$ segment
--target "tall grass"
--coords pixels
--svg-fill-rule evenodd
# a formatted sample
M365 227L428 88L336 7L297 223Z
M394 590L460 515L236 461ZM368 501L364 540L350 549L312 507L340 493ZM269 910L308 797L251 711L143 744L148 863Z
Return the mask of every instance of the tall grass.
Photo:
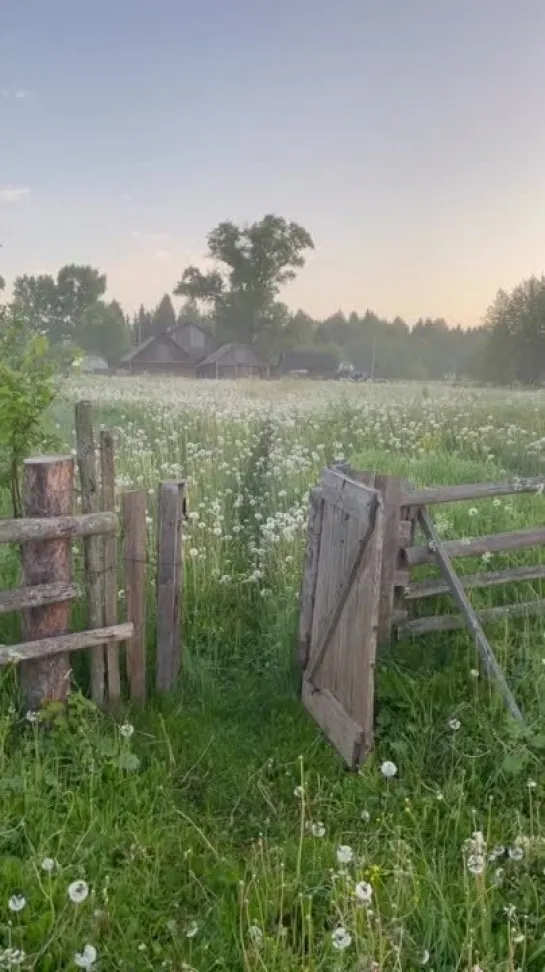
M293 688L292 663L308 493L325 465L345 457L361 467L402 474L418 483L465 482L541 473L544 469L545 409L537 394L504 394L419 386L344 387L334 384L226 384L116 379L76 386L51 416L68 449L74 446L71 396L94 397L98 422L115 428L118 486L144 486L150 491L149 654L153 655L155 490L161 478L188 478L190 519L185 532L184 669L177 691L142 710L100 714L76 690L86 682L85 663L79 662L68 709L25 718L18 713L13 672L3 674L0 725L0 967L51 971L88 963L100 969L293 970L508 970L545 968L545 832L542 828L545 672L544 628L538 619L497 624L489 631L528 721L524 731L511 726L464 633L395 644L380 660L378 675L377 751L357 775L346 774L340 760L304 713ZM515 495L512 499L442 507L435 517L443 537L473 535L543 522L544 497ZM478 606L541 595L535 581L521 589L475 591ZM2 588L18 582L14 552L1 561ZM16 621L0 618L0 641L16 641ZM81 878L90 893L76 904L69 886ZM491 566L525 562L529 554L494 558ZM449 611L448 599L438 599L431 608ZM389 778L380 769L387 760L397 771ZM483 569L475 558L462 569ZM73 624L85 623L79 607Z

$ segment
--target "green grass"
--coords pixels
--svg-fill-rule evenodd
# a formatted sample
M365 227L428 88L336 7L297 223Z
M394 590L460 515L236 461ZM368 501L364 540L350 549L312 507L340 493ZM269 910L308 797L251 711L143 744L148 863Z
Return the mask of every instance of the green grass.
M170 385L144 406L149 385L115 385L117 400L101 382L85 390L98 397L98 420L118 428L118 471L125 483L155 487L159 479L183 473L189 477L190 521L185 549L184 672L175 692L140 709L99 714L76 689L87 687L86 659L78 659L68 710L45 712L37 723L18 712L13 672L4 673L0 693L0 969L9 967L6 948L25 950L24 966L42 972L75 968L74 955L91 944L100 970L350 970L482 970L497 972L545 968L545 831L542 823L545 677L543 625L535 619L495 625L489 632L529 723L524 733L510 725L493 688L477 670L474 649L463 633L394 644L381 658L378 673L377 750L357 775L349 774L300 706L291 669L307 493L323 465L342 454L362 467L402 474L419 483L465 482L539 473L543 467L538 442L545 434L545 409L534 395L506 396L404 388L352 389L284 385L282 402L275 404L273 388ZM444 507L435 513L443 537L485 533L544 521L545 501L541 495L507 500ZM474 598L480 606L541 594L537 581L525 589L483 591ZM465 844L479 830L487 847L483 874L466 867L482 848ZM14 554L0 561L2 588L18 582ZM148 638L151 668L154 634L153 567L150 563ZM81 904L71 902L67 888L77 879L85 879L91 892ZM61 404L54 418L70 446L71 407ZM335 950L332 936L340 925L352 938L347 949ZM16 622L2 618L0 641L16 641ZM389 781L380 772L383 760L395 761L398 774ZM20 893L27 901L19 913L9 911L8 900ZM492 565L528 562L526 555L494 559ZM351 861L338 862L338 847L349 846ZM427 609L449 610L448 600L439 599ZM73 618L76 628L86 622L80 605ZM52 873L42 870L44 857L57 861ZM120 730L125 722L135 727L129 739ZM475 559L463 569L483 568Z

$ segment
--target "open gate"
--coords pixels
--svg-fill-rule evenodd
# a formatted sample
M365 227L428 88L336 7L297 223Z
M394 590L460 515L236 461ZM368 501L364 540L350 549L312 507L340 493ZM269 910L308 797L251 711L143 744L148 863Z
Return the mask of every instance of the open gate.
M341 473L328 469L323 474L320 484L312 493L307 539L306 561L302 587L299 638L299 659L303 672L302 702L351 769L356 769L373 746L374 674L378 621L384 523L381 497L377 491Z

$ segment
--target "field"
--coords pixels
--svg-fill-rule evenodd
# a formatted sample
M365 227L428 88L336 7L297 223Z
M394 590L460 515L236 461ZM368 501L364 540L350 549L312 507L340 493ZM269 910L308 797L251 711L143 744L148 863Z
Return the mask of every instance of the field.
M479 669L471 643L463 633L396 644L379 659L377 750L358 775L348 774L299 704L293 659L308 493L324 466L343 457L362 467L403 473L419 484L482 481L545 473L545 402L541 393L499 392L430 385L346 385L335 383L196 383L165 379L82 379L66 390L51 414L51 427L67 450L73 447L73 401L86 396L95 400L97 421L115 431L119 485L148 487L150 548L153 557L155 492L161 478L187 477L190 518L185 531L184 670L178 691L145 707L108 715L97 712L85 699L87 671L78 660L67 712L51 713L52 729L17 713L13 673L2 676L0 718L0 968L55 972L76 967L116 970L303 972L407 972L425 967L436 972L508 972L545 969L545 773L545 626L538 619L497 623L489 632L528 723L526 731L515 730ZM435 516L442 536L474 535L545 522L545 497L538 495L439 508ZM479 607L539 595L538 583L475 593ZM0 547L1 588L18 582L15 554ZM149 657L153 667L154 568L149 563ZM16 621L0 619L0 642L16 640ZM493 557L491 567L526 559ZM395 776L384 776L384 762L395 764Z

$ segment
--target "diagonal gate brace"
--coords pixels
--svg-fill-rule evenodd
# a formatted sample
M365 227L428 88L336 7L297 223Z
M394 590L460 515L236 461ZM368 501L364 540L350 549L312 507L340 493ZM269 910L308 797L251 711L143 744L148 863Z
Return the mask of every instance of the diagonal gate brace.
M505 676L479 621L476 613L464 590L463 586L446 552L427 509L420 508L418 515L419 522L450 591L473 637L488 676L495 680L505 703L513 719L520 723L524 722L521 711L507 683Z

